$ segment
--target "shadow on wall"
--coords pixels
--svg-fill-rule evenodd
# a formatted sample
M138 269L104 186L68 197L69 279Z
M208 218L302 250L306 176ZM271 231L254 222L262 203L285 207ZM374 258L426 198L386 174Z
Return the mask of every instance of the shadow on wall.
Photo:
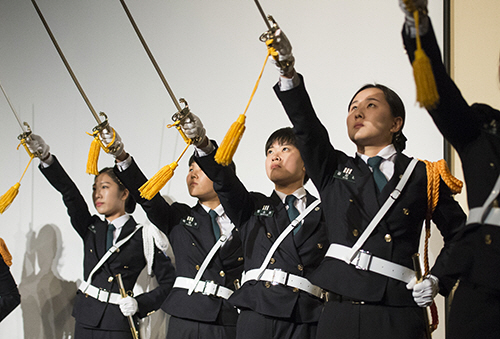
M59 228L52 224L45 224L36 235L31 229L26 236L27 240L21 280L19 286L21 297L21 306L24 328L24 339L68 339L73 337L75 322L71 315L77 288L76 282L66 281L58 274L57 269L62 250L61 234Z

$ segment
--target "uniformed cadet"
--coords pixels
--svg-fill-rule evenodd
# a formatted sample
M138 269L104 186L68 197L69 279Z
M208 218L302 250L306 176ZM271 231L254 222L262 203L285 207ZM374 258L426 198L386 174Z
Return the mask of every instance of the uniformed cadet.
M176 275L171 260L155 245L167 245L166 238L162 242L156 234L154 242L143 234L151 234L155 230L146 231L127 213L132 213L135 208L135 202L131 198L129 192L115 176L112 168L103 169L94 179L92 199L97 212L105 216L104 222L99 216L90 214L87 204L74 183L63 169L56 157L49 152L49 147L40 136L33 135L28 145L32 153L39 152L40 170L54 188L61 193L73 226L82 239L84 247L84 260L83 265L85 281L79 286L72 315L76 318L75 338L99 338L112 339L133 338L127 317L133 316L135 324L137 319L145 317L151 312L159 309L172 287ZM139 275L146 265L156 276L159 286L151 291L135 296L121 297L116 275L120 273L126 292L132 291ZM151 250L145 251L145 240Z
M295 72L291 47L285 35L279 30L273 46L280 54L280 60L290 60L282 70L280 80L274 89L293 125L308 174L320 193L325 215L330 245L325 258L311 278L313 283L329 291L328 299L318 325L318 338L423 338L425 333L424 314L421 307L430 305L438 291L446 295L450 287L440 281L456 234L465 221L465 215L453 198L448 187L441 180L439 202L433 214L433 219L444 238L444 245L429 275L420 283L416 284L411 255L418 252L420 235L427 208L427 176L425 163L415 161L403 154L405 139L401 131L405 116L404 105L396 93L382 85L366 85L353 96L348 106L347 125L349 138L358 146L356 155L351 157L333 147L326 130L317 117L305 88L303 77ZM387 210L380 208L387 202L392 205Z
M468 205L470 210L465 233L454 251L449 270L452 275L460 275L460 282L452 300L447 331L447 338L500 338L500 287L499 283L500 251L500 215L498 205L498 194L500 187L500 131L498 127L500 120L500 111L485 104L468 104L453 81L449 76L441 60L440 52L430 19L421 11L420 35L423 49L430 58L439 96L437 106L429 112L439 130L457 151L461 161L466 184ZM409 56L412 61L416 45L415 24L411 13L407 12L404 5L400 3L406 16L402 34L405 46ZM419 0L415 5L421 9L427 7L427 1Z
M165 303L164 310L171 315L167 332L167 338L201 338L216 339L235 338L238 312L227 300L235 289L234 282L240 277L243 267L243 258L238 231L226 214L213 187L213 183L191 158L186 181L190 195L199 199L194 207L175 202L170 206L159 193L150 200L142 198L138 190L147 180L131 156L124 151L116 156L115 173L130 191L135 199L143 208L151 222L167 235L172 246L175 258L177 276L172 290ZM106 142L112 139L112 135L102 135ZM117 140L122 140L116 135Z
M295 137L291 128L283 128L274 132L269 138L265 146L265 167L267 176L276 187L270 196L255 192L249 192L233 171L215 162L216 144L207 138L197 148L196 160L205 173L214 181L214 186L226 211L239 230L242 241L245 261L245 271L242 277L240 289L230 298L230 302L241 310L237 326L237 339L257 338L262 339L315 338L318 319L323 305L322 290L310 282L309 278L324 256L327 242L322 209L317 199L305 190L304 183L308 180L301 155L296 145ZM182 125L188 136L200 135L199 131L204 128L197 117L194 123L187 122ZM290 232L281 240L291 222L309 206L308 213L296 228L289 228Z
M8 315L20 304L21 298L15 281L11 273L9 268L12 264L12 257L9 252L6 246L4 241L0 237L0 322Z

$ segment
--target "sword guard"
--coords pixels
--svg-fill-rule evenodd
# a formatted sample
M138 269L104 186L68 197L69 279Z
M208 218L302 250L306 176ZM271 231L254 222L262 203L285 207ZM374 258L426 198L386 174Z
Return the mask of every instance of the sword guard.
M96 126L93 128L93 132L99 131L100 132L105 129L109 127L108 119L106 114L104 112L100 112L99 115L104 118L104 120Z
M171 119L175 122L177 121L181 121L181 122L188 117L190 113L189 106L187 102L184 98L180 98L179 101L182 104L184 104L184 107L179 111L174 114L173 114Z
M267 32L262 33L259 39L262 42L266 42L266 41L274 39L276 30L280 29L279 28L279 26L271 15L268 15L267 17L268 21L270 21L272 25L270 30L266 31Z
M27 142L29 142L31 138L32 131L28 123L27 122L23 122L23 124L26 128L26 132L21 133L18 137L18 138L30 157L38 157L42 154L41 153L40 151L35 151L37 152L33 153L28 149Z

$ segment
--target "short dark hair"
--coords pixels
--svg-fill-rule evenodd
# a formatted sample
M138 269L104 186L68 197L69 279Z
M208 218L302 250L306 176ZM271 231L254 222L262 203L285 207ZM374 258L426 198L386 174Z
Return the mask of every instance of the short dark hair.
M127 188L125 186L119 179L116 175L112 167L105 167L99 171L98 175L95 176L95 178L102 174L107 174L118 186L120 192L124 192ZM129 192L128 196L125 202L125 211L129 214L134 212L135 211L136 203L130 192Z
M265 153L267 157L267 152L272 145L276 142L280 144L290 144L298 149L297 140L295 133L291 127L283 127L273 132L269 137L265 145ZM304 179L303 184L306 184L309 179L306 171Z
M353 96L350 101L348 107L348 111L352 103L357 94L366 89L373 88L380 89L383 93L386 100L390 107L391 113L393 117L401 117L403 122L399 131L393 134L392 142L399 153L405 149L406 142L407 138L403 135L402 130L404 126L405 118L405 109L404 104L398 94L388 87L381 84L366 84L359 89Z

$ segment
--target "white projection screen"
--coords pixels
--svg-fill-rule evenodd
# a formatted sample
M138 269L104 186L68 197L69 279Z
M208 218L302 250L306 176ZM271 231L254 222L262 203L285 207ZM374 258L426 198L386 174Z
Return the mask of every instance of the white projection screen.
M405 102L407 113L404 131L408 139L406 154L434 161L443 158L443 140L426 112L416 105L412 71L402 44L401 31L404 18L396 0L260 0L265 13L272 14L291 42L298 72L304 75L306 85L318 115L330 133L331 142L339 149L354 155L355 145L348 139L345 122L348 102L356 90L366 83L382 83L395 90ZM258 37L267 29L253 0L162 0L127 0L128 7L177 98L185 98L193 112L202 119L209 137L221 141L229 127L245 109L268 51ZM148 177L178 158L185 145L177 130L165 128L176 109L126 16L119 0L36 0L67 59L94 108L107 114L110 123L122 137L127 151L133 156ZM82 279L83 248L81 239L72 228L60 196L48 183L37 168L39 161L35 159L21 182L19 194L7 211L0 215L0 237L5 240L13 256L12 273L21 289L23 303L0 326L0 336L14 338L69 338L72 334L71 301L77 285ZM0 81L22 121L28 122L35 133L41 135L80 189L92 213L96 213L91 200L93 177L85 173L88 151L92 138L84 132L91 132L96 123L62 62L29 0L0 0ZM269 62L247 113L246 130L234 158L238 174L248 189L270 194L274 188L264 172L264 142L275 129L291 125L271 87L278 81L278 73ZM5 98L0 94L0 112L1 120L0 195L17 183L30 159L23 149L16 150L20 128ZM172 200L194 205L197 201L188 195L185 181L191 148L180 162L173 177L160 193ZM443 36L443 1L430 1L429 10L440 44ZM101 152L98 168L113 166L113 158ZM138 207L134 215L138 222L147 223L146 215ZM309 182L306 187L315 195L315 187Z

